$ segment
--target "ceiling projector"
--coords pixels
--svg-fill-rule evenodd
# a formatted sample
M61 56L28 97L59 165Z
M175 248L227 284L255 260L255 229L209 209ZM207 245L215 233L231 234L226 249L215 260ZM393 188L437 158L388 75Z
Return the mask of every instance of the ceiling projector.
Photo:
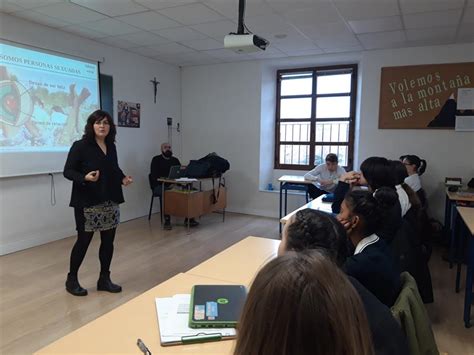
M229 34L224 37L224 48L232 50L238 53L247 53L258 52L266 49L269 43L267 40L256 35L252 34Z

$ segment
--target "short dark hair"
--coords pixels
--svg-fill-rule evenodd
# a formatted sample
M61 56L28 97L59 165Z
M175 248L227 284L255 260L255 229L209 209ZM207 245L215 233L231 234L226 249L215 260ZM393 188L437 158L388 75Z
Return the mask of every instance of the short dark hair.
M351 191L346 195L344 200L352 213L362 218L365 227L364 236L368 236L376 232L383 220L386 213L398 200L398 195L394 189L383 187L378 189L373 193L368 191L358 190Z
M395 183L395 178L393 172L393 168L389 160L383 157L370 157L365 159L361 165L360 169L368 183L368 184L373 191L381 187L389 187L394 188L396 184Z
M338 157L337 155L333 153L329 153L329 155L328 153L325 159L326 162L338 163Z
M264 266L257 274L249 291L238 325L238 335L233 355L321 355L334 354L357 355L370 355L374 353L369 325L363 304L358 294L345 274L330 261L315 250L303 252L290 252L274 259Z
M307 208L299 211L295 214L294 221L288 227L286 231L287 235L287 247L289 250L300 251L311 249L317 249L328 256L334 262L340 266L344 263L349 254L349 245L347 235L344 228L335 217L328 213Z
M95 134L93 126L95 123L100 121L106 118L109 124L110 128L109 133L105 139L106 143L114 143L116 135L116 127L111 116L108 112L101 110L97 110L90 114L88 118L84 129L84 133L82 138L91 141L95 141Z

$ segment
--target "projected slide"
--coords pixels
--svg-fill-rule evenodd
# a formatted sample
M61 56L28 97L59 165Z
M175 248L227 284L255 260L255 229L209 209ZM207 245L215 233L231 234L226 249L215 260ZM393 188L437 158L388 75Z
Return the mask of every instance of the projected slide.
M98 63L77 60L24 48L5 43L0 43L0 153L29 152L56 152L67 151L74 140L81 139L88 114L99 108L98 73Z

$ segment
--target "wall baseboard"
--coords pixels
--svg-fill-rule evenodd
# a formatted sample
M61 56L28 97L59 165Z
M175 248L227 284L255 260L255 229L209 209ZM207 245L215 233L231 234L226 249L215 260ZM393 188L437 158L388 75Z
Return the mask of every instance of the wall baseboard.
M19 240L12 242L3 243L0 246L0 255L4 255L12 253L33 247L45 244L51 242L66 238L70 236L74 236L76 233L73 227L69 227L57 231L53 233L46 236L42 235L33 235L21 240Z

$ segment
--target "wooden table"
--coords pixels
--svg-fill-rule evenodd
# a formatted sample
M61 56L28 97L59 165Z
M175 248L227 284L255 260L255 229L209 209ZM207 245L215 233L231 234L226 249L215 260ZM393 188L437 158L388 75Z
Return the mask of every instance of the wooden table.
M332 211L331 207L332 203L328 202L323 202L324 195L322 195L317 198L304 205L280 219L280 223L282 224L286 224L291 217L299 211L308 208L316 210L320 210L328 213L332 213Z
M279 241L265 238L248 237L185 273L181 273L160 284L146 292L36 352L37 355L56 354L104 354L108 353L119 354L141 354L136 344L138 338L142 339L152 354L231 354L236 340L162 347L160 343L160 337L155 304L155 297L170 297L176 294L185 293L190 293L192 286L196 284L240 284L249 285L260 267L276 255Z
M189 232L191 219L200 217L202 215L217 211L221 211L223 216L223 223L225 220L225 211L227 203L227 196L224 177L220 178L215 178L191 179L192 181L183 181L164 178L157 179L162 188L162 208L163 214L187 218L187 231ZM173 184L187 187L185 191L175 191L165 189L166 185L171 185ZM213 190L202 191L202 181L213 181ZM192 191L192 185L194 182L199 183L199 187L198 191ZM215 181L217 184L217 191L214 185Z
M458 244L457 237L457 230L456 232L457 224L454 222L458 219L456 207L458 203L474 203L474 195L470 195L470 193L474 193L474 189L469 189L465 191L457 192L450 192L446 187L445 218L444 226L445 228L445 233L449 235L450 239L449 248L449 254L450 268L453 268L453 263L457 257L459 250L456 249L456 245ZM467 191L468 195L462 193Z
M314 183L313 181L307 180L304 179L304 176L290 175L283 175L278 180L280 183L280 187L279 210L279 219L281 219L283 215L282 208L282 203L283 189L285 192L284 215L288 214L287 213L287 190L294 190L305 191L306 195L306 200L308 203L308 195L306 185L310 185ZM280 225L280 234L281 232L281 223Z
M155 297L170 297L176 294L190 293L192 286L196 284L228 284L227 282L188 274L181 273L168 280L80 328L36 352L35 355L58 354L142 354L136 344L138 338L142 339L152 354L175 354L179 353L190 354L231 354L235 341L233 340L176 346L161 347L160 342L160 336L155 303Z
M249 236L195 267L187 271L187 274L197 275L249 286L258 270L270 260L276 257L280 241L278 240L263 238Z
M464 207L457 207L457 212L464 225L464 233L462 233L468 240L468 256L466 276L465 294L464 311L464 317L463 317L466 329L471 327L470 316L472 300L474 296L472 290L474 274L474 208ZM456 284L456 289L459 290L459 279L462 260L458 260L458 266ZM462 235L460 240L463 240Z

